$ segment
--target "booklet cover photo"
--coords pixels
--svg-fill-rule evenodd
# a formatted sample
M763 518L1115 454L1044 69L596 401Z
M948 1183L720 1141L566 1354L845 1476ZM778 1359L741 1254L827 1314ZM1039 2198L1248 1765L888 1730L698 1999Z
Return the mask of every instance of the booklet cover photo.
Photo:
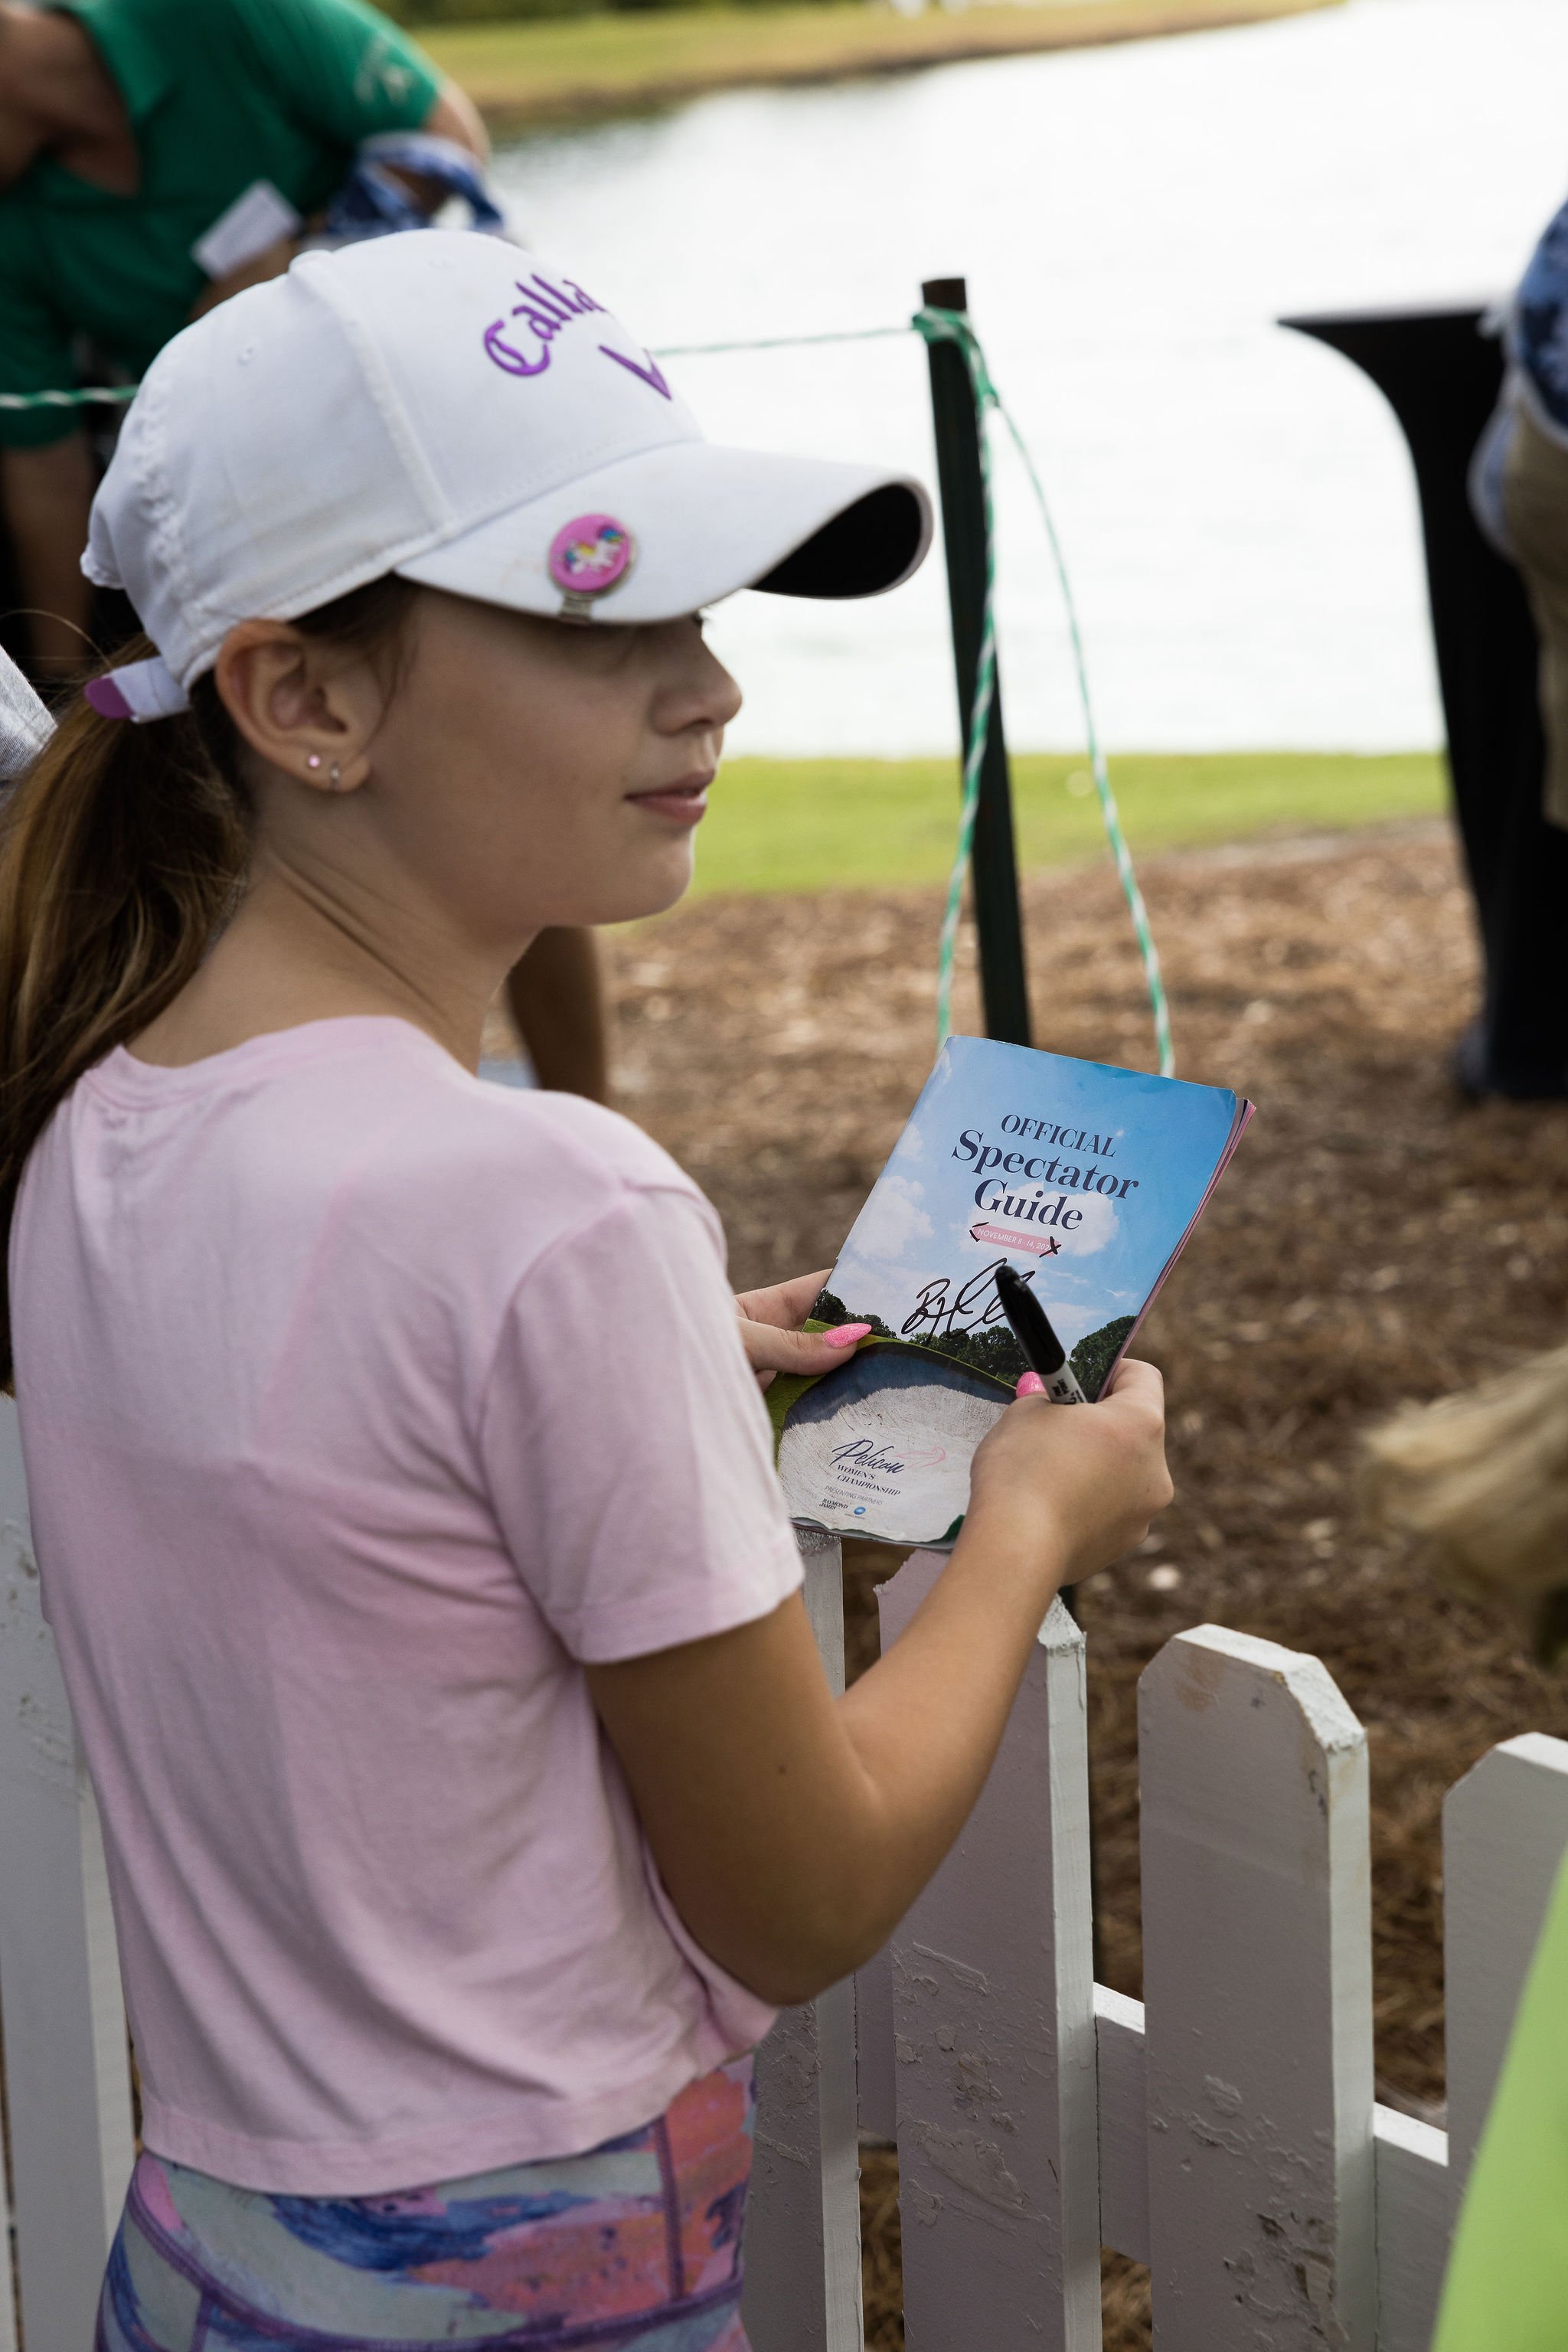
M776 1381L769 1399L779 1437L779 1470L792 1514L801 1523L902 1545L951 1543L967 1506L970 1460L1026 1368L997 1297L995 1269L1006 1262L1035 1288L1089 1400L1096 1399L1187 1237L1252 1112L1234 1093L973 1037L949 1039L816 1303L813 1323L867 1322L872 1329L846 1366L811 1381Z

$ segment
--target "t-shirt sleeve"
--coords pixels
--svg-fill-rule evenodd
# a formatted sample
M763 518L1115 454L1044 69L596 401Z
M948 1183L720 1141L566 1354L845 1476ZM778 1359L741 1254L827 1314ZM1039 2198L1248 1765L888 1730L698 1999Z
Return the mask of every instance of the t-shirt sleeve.
M634 1188L584 1229L557 1244L513 1292L489 1378L480 1425L481 1460L502 1534L526 1587L569 1654L588 1664L637 1656L728 1630L768 1613L801 1583L798 1552L773 1464L768 1418L743 1352L711 1214L699 1197L674 1189Z
M233 0L264 72L300 123L348 146L382 132L416 128L424 122L440 92L440 77L433 63L405 33L362 0Z
M2 217L6 208L0 206L0 392L15 394L72 387L78 380L69 331L28 268L21 248L26 240L25 224ZM44 446L79 430L81 414L73 407L49 406L26 410L0 409L0 446Z

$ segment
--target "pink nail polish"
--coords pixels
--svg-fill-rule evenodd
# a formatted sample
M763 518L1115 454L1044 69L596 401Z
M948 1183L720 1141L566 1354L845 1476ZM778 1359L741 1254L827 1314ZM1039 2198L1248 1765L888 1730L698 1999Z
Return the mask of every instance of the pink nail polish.
M1026 1371L1016 1383L1016 1395L1021 1398L1045 1393L1045 1382L1039 1375L1031 1370Z
M836 1349L848 1349L869 1333L871 1327L868 1323L859 1322L840 1326L822 1335L826 1344Z

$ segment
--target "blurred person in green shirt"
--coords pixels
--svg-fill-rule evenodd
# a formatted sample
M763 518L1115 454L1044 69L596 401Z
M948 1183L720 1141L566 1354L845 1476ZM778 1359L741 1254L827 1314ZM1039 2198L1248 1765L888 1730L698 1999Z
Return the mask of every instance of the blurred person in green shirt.
M476 109L401 29L361 0L50 0L40 7L0 0L0 394L69 390L107 366L133 381L189 319L231 293L288 267L302 231L343 183L363 142L394 131L431 133L485 161L489 145ZM79 570L98 467L77 408L0 409L0 491L36 676L68 678L81 666L92 618L91 591ZM606 1084L604 1013L592 934L556 930L542 934L509 984L511 1009L542 1084L604 1098ZM436 210L447 191L403 173L403 184L424 211Z
M342 181L362 142L381 132L416 129L442 135L482 158L487 142L474 107L396 26L357 0L57 0L38 9L0 0L0 392L19 394L75 385L81 344L134 378L197 310L286 265L295 247L287 223L310 221ZM0 409L0 484L37 666L47 676L79 664L91 593L77 570L95 479L92 455L76 411ZM196 251L258 185L269 190L277 226L260 248L227 267L209 246L205 268Z

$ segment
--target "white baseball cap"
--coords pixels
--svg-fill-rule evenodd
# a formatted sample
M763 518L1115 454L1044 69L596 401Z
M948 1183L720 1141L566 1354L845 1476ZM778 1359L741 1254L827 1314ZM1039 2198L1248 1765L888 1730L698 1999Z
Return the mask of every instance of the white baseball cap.
M931 541L931 503L918 481L887 469L710 445L648 351L574 278L516 247L463 232L417 231L300 257L285 276L236 296L174 337L147 372L94 503L83 570L93 582L126 592L162 657L94 680L90 698L112 715L151 719L178 708L241 618L292 619L386 573L519 611L589 622L650 623L683 616L747 586L812 597L859 597L890 589L918 567Z

